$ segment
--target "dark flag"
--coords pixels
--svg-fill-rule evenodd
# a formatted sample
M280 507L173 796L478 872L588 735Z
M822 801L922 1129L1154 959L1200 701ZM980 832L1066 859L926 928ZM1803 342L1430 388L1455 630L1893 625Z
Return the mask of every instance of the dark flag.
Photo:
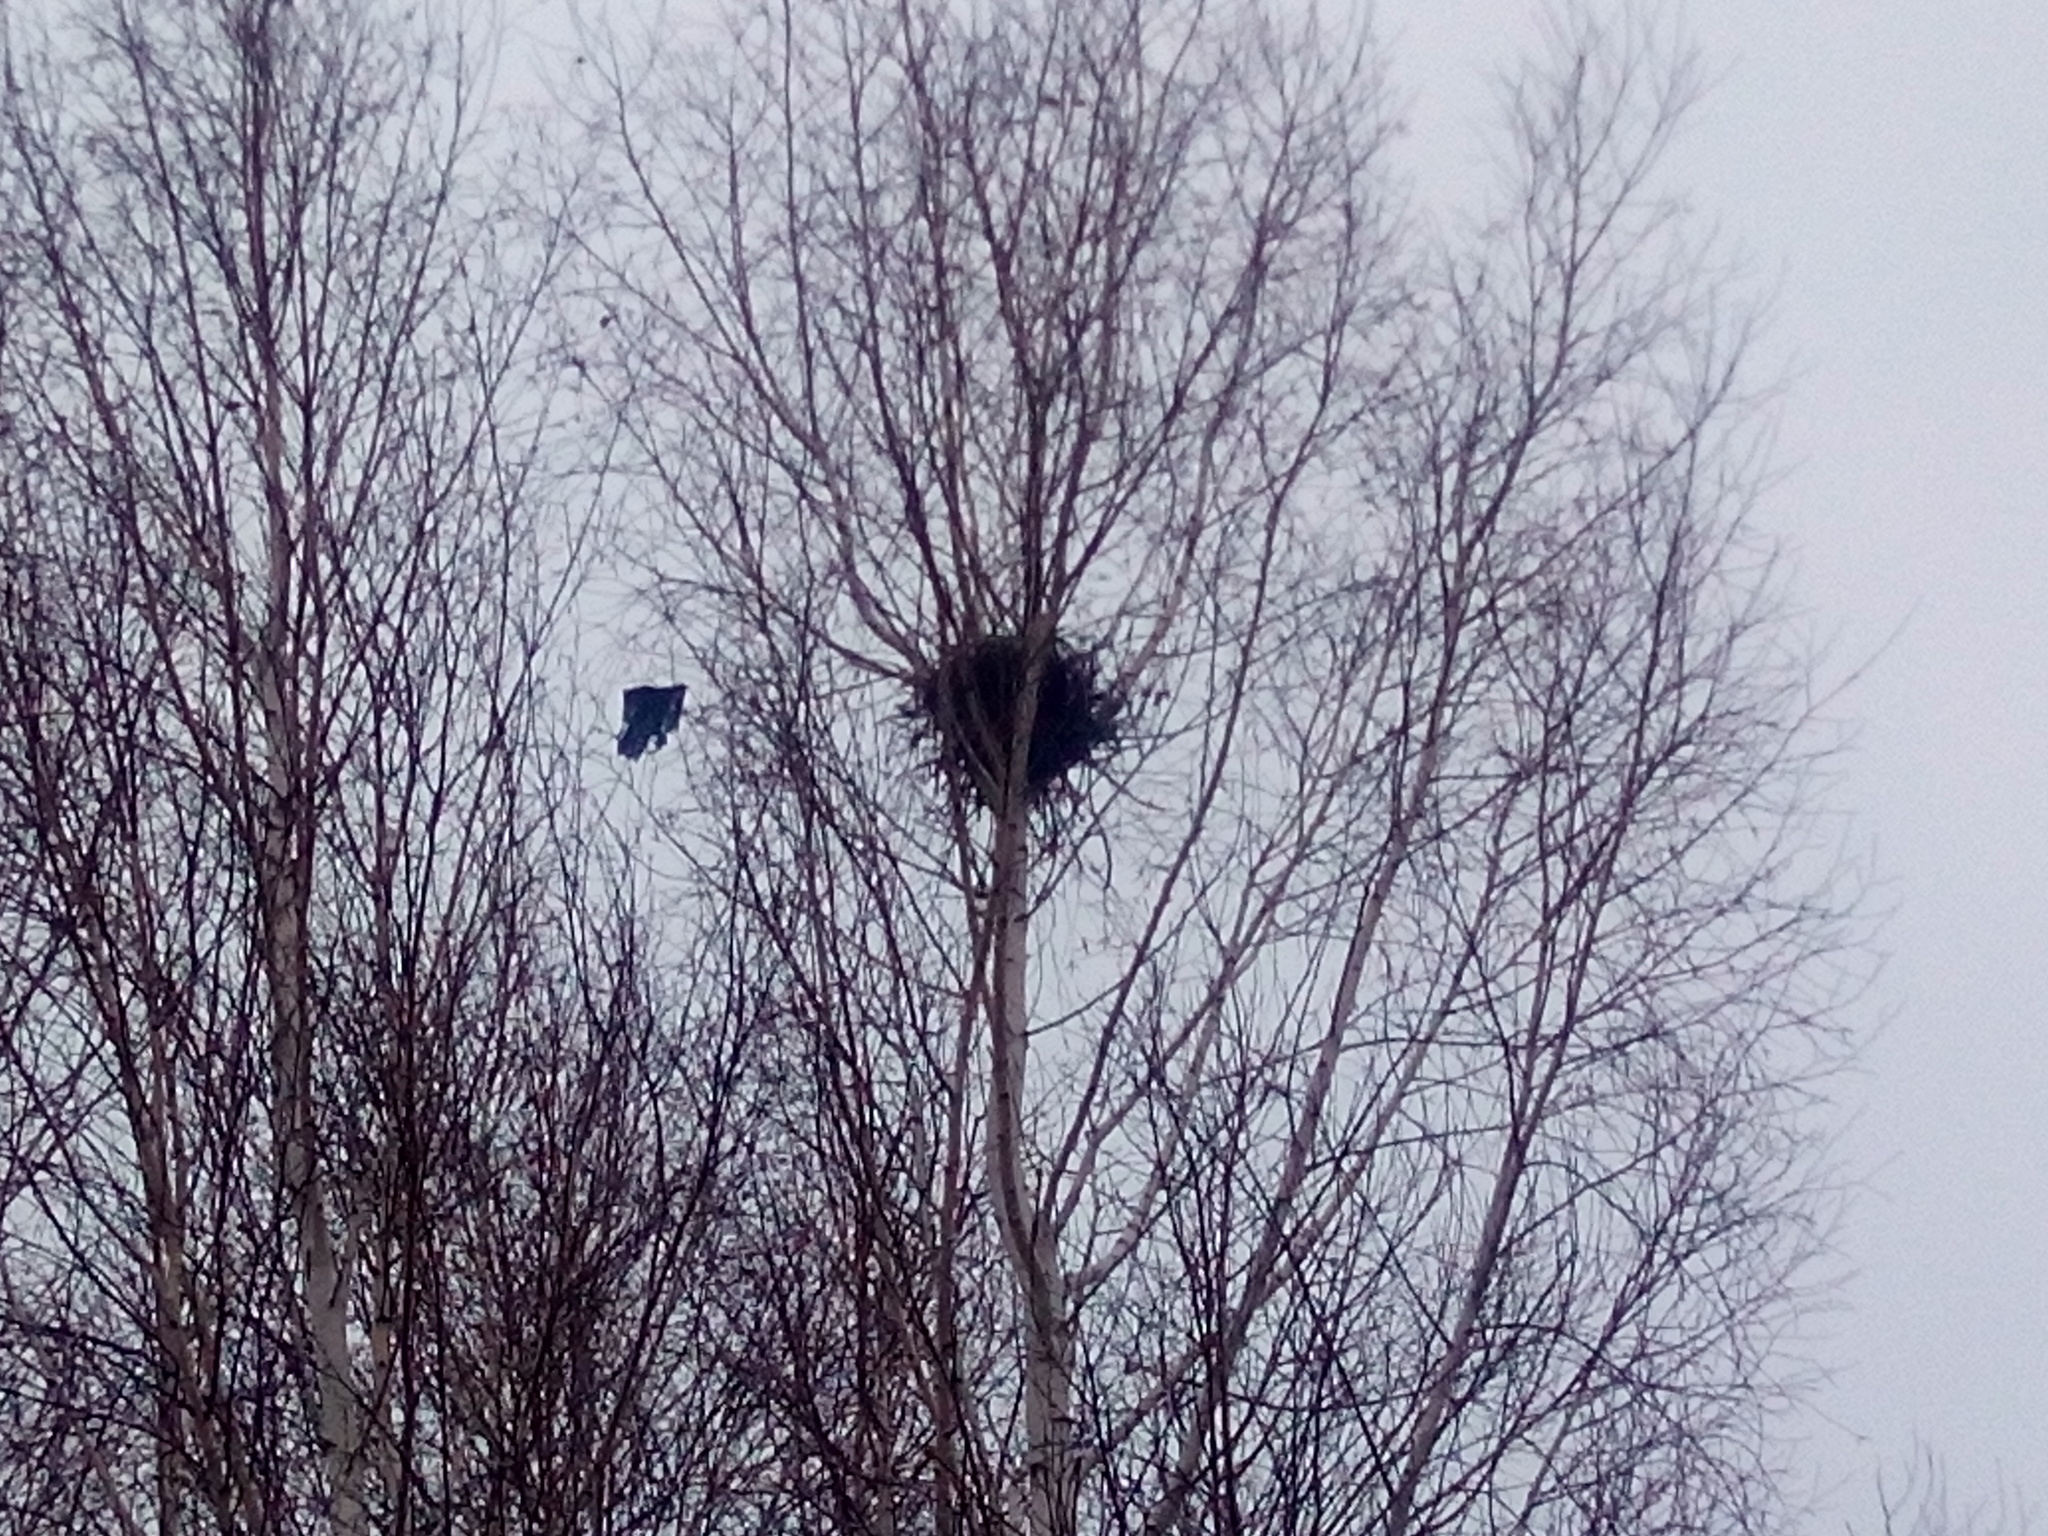
M624 694L624 727L618 738L617 750L624 758L637 758L650 748L663 745L668 735L679 727L686 690L685 684L664 686L640 686L627 689Z

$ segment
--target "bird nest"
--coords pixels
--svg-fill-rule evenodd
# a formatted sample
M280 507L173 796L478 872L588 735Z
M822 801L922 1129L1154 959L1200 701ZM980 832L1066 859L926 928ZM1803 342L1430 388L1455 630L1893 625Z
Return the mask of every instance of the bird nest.
M1031 659L1025 639L1018 636L994 636L962 643L943 656L917 683L917 709L937 738L941 769L968 779L986 806L996 803L1021 735ZM1024 768L1027 794L1035 800L1075 770L1100 761L1118 744L1126 701L1099 674L1097 653L1054 640L1046 652L1030 717Z

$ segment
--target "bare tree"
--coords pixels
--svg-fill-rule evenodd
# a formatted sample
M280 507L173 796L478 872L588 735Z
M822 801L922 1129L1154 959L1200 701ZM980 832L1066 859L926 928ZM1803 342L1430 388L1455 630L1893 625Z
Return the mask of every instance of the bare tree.
M564 250L558 222L533 216L475 145L475 63L446 35L374 5L116 0L84 7L44 52L8 55L0 172L0 564L0 919L15 959L4 980L0 1213L0 1525L17 1531L598 1530L690 1522L748 1450L747 1415L690 1319L712 1307L719 1168L747 1009L741 952L722 932L650 934L629 877L544 733L547 641L575 543L537 317Z
M1799 1083L1824 1039L1835 909L1805 863L1806 673L1777 621L1769 553L1745 523L1755 475L1739 342L1651 181L1688 90L1685 64L1638 30L1565 29L1512 96L1513 169L1492 222L1449 243L1398 217L1379 87L1361 45L1245 7L1052 1L982 7L851 1L762 8L695 61L641 38L615 47L595 120L616 148L599 261L611 384L653 490L650 584L701 678L699 777L669 824L692 869L729 890L766 955L762 1050L781 1075L741 1206L758 1255L731 1277L748 1380L779 1426L774 1492L814 1528L955 1532L1761 1529L1773 1519L1767 1426L1785 1387L1774 1345L1813 1237Z

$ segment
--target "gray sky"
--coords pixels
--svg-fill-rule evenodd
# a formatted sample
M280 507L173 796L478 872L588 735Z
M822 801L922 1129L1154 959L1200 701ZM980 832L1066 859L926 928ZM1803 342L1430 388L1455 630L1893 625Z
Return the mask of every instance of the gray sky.
M2000 1471L2048 1515L2048 1017L2040 975L2048 938L2048 217L2048 5L2041 0L1701 0L1683 13L1718 82L1696 112L1673 173L1773 302L1767 352L1788 367L1781 456L1785 474L1765 509L1796 555L1799 595L1841 674L1870 661L1836 712L1860 724L1838 797L1882 886L1884 972L1856 1016L1869 1041L1861 1077L1840 1086L1845 1158L1864 1183L1841 1238L1851 1280L1819 1348L1839 1369L1812 1422L1814 1462L1853 1482L1827 1503L1857 1509L1870 1462L1904 1455L1917 1433L1947 1458L1954 1492L1988 1491ZM1381 0L1377 15L1411 106L1406 156L1418 173L1454 178L1475 159L1470 130L1487 112L1486 70L1510 59L1534 9L1528 0Z

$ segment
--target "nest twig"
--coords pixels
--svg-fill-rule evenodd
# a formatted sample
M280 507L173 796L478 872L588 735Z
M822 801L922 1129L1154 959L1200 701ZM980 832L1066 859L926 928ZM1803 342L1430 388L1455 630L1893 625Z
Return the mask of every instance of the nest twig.
M966 642L946 653L917 683L917 708L937 737L941 769L967 777L985 805L994 806L1007 779L1021 730L1032 659L1022 636L1000 635ZM1025 793L1034 800L1079 768L1099 762L1113 750L1120 737L1125 701L1101 679L1096 653L1053 639L1045 654L1032 707L1025 767Z

